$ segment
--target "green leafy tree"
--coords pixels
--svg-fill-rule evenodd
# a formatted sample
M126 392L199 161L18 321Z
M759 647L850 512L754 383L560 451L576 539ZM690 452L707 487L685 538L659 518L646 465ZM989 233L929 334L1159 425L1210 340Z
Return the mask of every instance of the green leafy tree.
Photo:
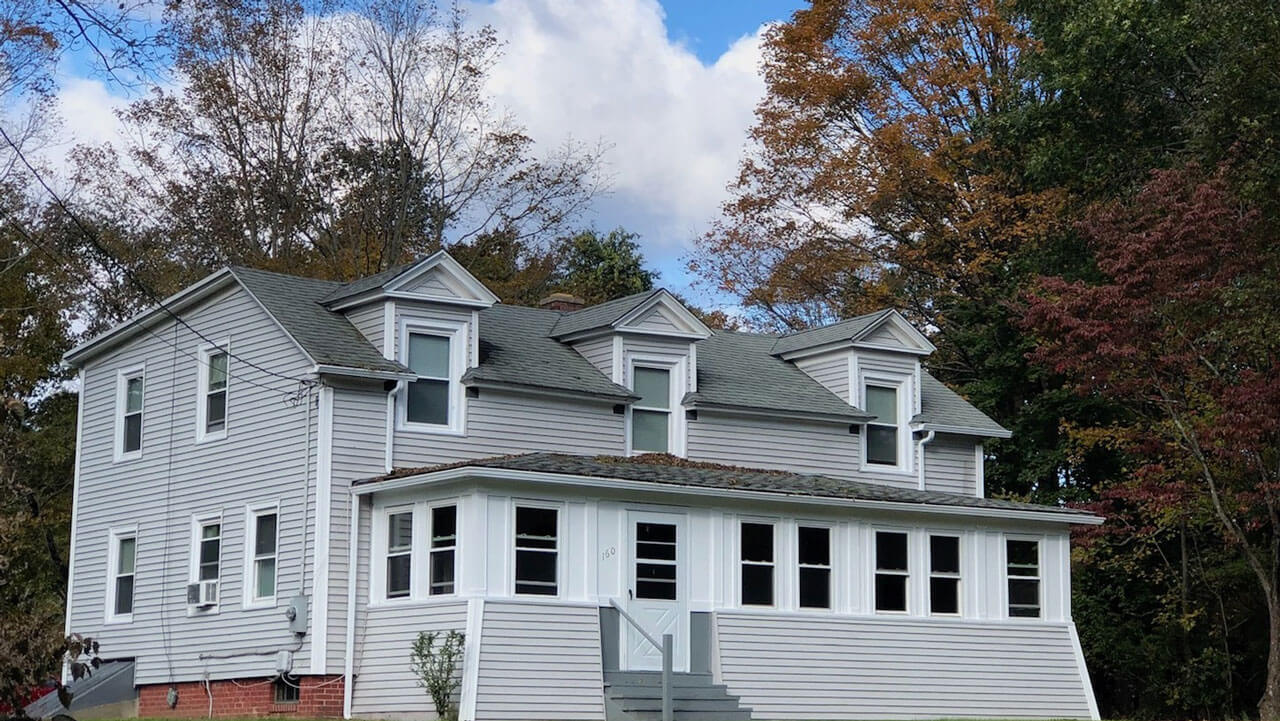
M589 304L596 304L608 300L651 290L657 279L656 273L644 267L644 258L639 249L638 236L619 227L603 235L594 230L584 230L560 241L560 249L563 278L559 283L560 289L578 296Z

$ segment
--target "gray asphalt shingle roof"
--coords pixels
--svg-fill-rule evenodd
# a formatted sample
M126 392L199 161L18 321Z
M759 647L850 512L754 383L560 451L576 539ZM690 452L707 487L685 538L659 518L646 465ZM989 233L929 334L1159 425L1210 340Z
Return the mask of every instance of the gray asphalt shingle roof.
M649 291L571 313L498 304L480 311L480 363L463 377L466 382L549 389L626 402L636 397L627 389L616 384L554 335L609 325L660 291ZM792 364L773 355L785 340L805 336L797 347L846 339L876 322L887 310L811 331L784 336L718 331L698 343L698 391L685 396L687 404L821 415L856 422L869 418L866 413L846 403ZM322 303L345 294L353 285L236 267L231 272L319 364L387 372L406 372L404 365L384 358L342 314L328 310ZM912 421L969 429L982 434L1007 435L1002 427L927 373L922 373L922 412ZM379 274L382 280L361 285L366 289L377 286L402 272L404 267Z
M464 376L464 382L483 381L508 385L555 389L615 399L620 402L631 400L636 397L627 389L614 383L576 351L550 337L551 329L562 315L558 312L517 306L495 305L480 312L479 364Z
M662 290L655 289L609 301L561 315L548 335L554 337L562 337L575 333L609 326Z
M361 485L455 468L490 468L646 482L662 485L764 492L795 496L890 502L936 506L1032 511L1063 515L1064 519L1094 517L1086 510L967 496L959 494L899 488L885 485L838 479L820 475L761 470L686 461L669 456L596 457L546 453L497 457L437 466L398 470L394 473L357 482Z
M360 278L344 284L335 283L333 288L319 301L323 303L329 303L381 287L389 282L419 262L413 261L392 267L374 274Z
M921 371L921 402L922 412L911 419L913 423L946 425L971 429L996 435L1007 435L1007 431L1000 425L927 372Z
M852 422L867 419L869 415L845 402L795 366L772 355L770 351L777 339L770 335L715 331L712 336L697 343L698 392L686 395L685 403L812 413L848 418Z
M384 358L348 320L343 314L326 309L320 304L323 297L341 284L334 282L300 277L241 267L234 267L230 270L241 283L286 330L318 364L330 365L376 371L405 372L406 368L398 362Z
M804 348L848 341L864 331L892 312L891 308L873 312L816 328L791 333L778 337L772 348L772 353L781 354Z

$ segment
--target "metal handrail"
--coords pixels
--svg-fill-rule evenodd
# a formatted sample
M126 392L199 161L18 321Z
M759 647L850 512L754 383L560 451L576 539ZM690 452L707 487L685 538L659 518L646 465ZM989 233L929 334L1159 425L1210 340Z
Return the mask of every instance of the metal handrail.
M673 639L672 634L663 634L661 644L641 626L623 607L616 598L610 598L610 604L626 621L650 643L662 653L662 670L661 674L662 690L662 721L673 721L672 683Z

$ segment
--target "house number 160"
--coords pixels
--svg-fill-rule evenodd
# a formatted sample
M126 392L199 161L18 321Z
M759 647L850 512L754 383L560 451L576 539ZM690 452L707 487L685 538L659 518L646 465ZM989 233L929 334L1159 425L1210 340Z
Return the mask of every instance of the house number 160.
M616 555L616 547L610 546L602 551L601 556L601 560L606 560Z

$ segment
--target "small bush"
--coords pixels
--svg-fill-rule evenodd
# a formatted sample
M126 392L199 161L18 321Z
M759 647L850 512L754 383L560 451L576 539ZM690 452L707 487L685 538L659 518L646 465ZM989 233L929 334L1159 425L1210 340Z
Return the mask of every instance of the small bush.
M411 649L411 666L418 679L418 684L430 693L438 718L453 721L457 720L457 710L452 700L461 682L458 668L462 658L465 644L465 635L453 629L445 633L435 631L419 633Z

